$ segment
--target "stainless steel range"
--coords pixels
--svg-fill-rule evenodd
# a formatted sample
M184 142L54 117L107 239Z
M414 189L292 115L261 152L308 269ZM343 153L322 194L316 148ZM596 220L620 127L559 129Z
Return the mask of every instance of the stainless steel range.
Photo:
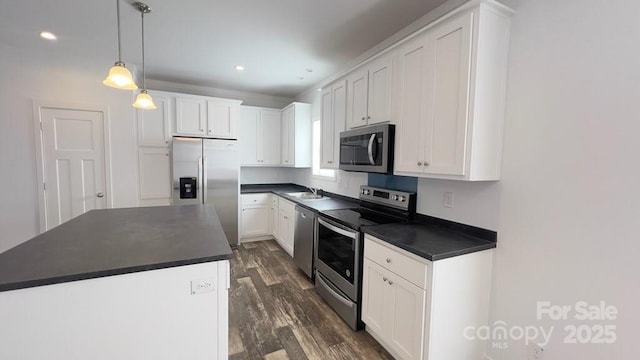
M361 293L363 242L363 234L360 230L364 226L409 221L415 215L416 203L416 194L366 186L361 186L360 196L361 203L359 208L351 209L320 211L316 224L316 248L315 252L316 280L316 291L355 331L363 327L360 319L361 309Z

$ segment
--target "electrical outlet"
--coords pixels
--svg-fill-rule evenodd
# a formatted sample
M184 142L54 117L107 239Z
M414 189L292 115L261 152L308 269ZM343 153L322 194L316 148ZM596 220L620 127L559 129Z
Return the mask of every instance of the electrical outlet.
M209 292L215 291L215 279L211 278L207 278L209 279L192 280L191 283L191 293L192 295Z
M543 347L537 344L533 343L529 344L527 360L543 360L544 351Z
M454 206L454 196L453 192L445 192L443 198L443 206L449 208L453 208Z

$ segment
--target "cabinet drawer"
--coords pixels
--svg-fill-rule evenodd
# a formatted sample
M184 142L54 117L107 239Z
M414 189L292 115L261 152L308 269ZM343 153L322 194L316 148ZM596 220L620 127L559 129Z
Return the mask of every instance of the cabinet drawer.
M268 193L259 193L255 194L242 194L242 204L245 205L268 205L269 203L270 194Z
M279 197L275 195L272 195L271 199L272 203L272 206L276 208L278 208L279 202Z
M364 256L372 261L402 277L423 289L426 289L427 274L428 268L426 264L412 258L393 249L389 246L383 245L369 235L365 235L365 241Z

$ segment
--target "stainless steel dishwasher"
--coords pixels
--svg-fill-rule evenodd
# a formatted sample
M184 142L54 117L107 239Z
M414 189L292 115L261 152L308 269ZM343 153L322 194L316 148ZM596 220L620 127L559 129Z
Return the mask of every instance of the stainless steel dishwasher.
M314 212L300 206L296 206L296 217L294 235L294 262L309 278L313 278L313 265L315 237L315 226L316 216Z

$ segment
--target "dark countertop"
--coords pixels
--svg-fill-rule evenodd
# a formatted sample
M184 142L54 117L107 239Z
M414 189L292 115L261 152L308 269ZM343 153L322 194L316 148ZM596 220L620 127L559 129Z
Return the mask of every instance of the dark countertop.
M258 193L273 193L286 199L298 205L300 205L312 211L316 212L339 209L354 208L359 206L359 201L360 200L326 192L324 194L328 199L305 200L287 195L286 193L310 191L306 187L294 184L243 184L241 187L241 194Z
M445 221L438 218L437 223L415 221L403 224L387 224L362 227L362 231L384 241L431 261L435 261L488 249L496 248L495 232L463 225L457 226L443 225Z
M0 254L0 291L5 291L72 281L221 260L231 259L232 252L214 209L204 205L188 205L117 209L93 210L86 213Z

